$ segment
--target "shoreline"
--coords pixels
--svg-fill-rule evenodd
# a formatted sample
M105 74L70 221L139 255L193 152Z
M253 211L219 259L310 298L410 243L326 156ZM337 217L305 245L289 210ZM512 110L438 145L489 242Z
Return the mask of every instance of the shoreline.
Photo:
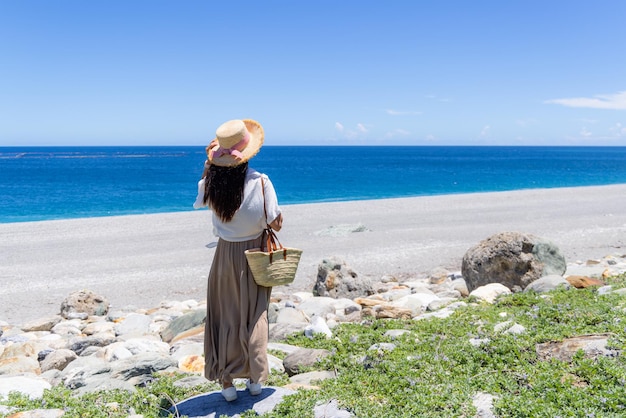
M282 205L285 223L279 237L283 245L302 248L304 252L295 282L284 290L290 291L311 290L317 274L317 265L326 257L337 256L360 275L377 279L386 274L417 277L439 267L454 271L460 270L462 257L469 248L492 234L505 231L516 231L534 234L553 241L562 251L568 263L626 253L626 184L615 185L454 194L369 200ZM211 231L209 211L200 210L140 215L130 215L9 223L0 224L0 266L0 307L0 320L18 324L58 313L61 301L74 290L88 289L107 297L115 310L129 306L156 306L163 300L205 300L206 280L214 250L215 239Z
M447 196L466 195L472 195L492 193L523 192L529 192L541 190L576 189L580 189L600 187L626 186L626 183L610 183L610 184L551 187L528 188L505 190L475 191L450 192L438 194L392 196L375 198L370 197L358 199L333 199L305 202L281 204L281 207L286 206L305 205L338 203L361 202L400 199L408 199ZM35 222L43 222L75 220L98 218L110 218L128 216L138 216L176 214L191 212L194 210L184 209L171 211L140 212L142 213L133 212L114 214L103 214L90 216L64 217L45 219L38 219L11 221L5 222L0 215L0 225L13 224L21 224ZM192 202L195 197L190 197Z

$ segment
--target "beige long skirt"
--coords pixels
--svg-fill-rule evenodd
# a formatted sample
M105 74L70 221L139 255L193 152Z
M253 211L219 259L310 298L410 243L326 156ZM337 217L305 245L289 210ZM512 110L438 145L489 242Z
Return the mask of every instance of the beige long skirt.
M256 384L267 380L269 372L267 359L268 327L267 310L272 289L256 285L247 263L244 251L251 248L260 248L262 237L253 240L242 242L231 242L219 239L208 279L207 296L207 313L204 344L205 358L205 378L229 383L235 378L249 378Z

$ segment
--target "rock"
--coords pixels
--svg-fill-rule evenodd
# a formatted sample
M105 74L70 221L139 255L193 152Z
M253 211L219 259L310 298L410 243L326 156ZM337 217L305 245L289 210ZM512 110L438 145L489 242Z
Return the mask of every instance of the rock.
M486 285L479 287L470 293L469 297L474 297L480 301L483 301L489 303L494 303L497 298L502 295L507 295L512 293L509 288L499 283L491 283Z
M301 349L300 347L284 343L269 342L268 345L268 350L272 350L279 351L285 354L290 354L295 352Z
M111 368L110 364L103 359L92 356L87 357L80 357L67 365L61 373L60 378L65 386L73 390L87 386L90 386L89 390L96 390L100 385L102 376L109 379Z
M93 322L88 324L82 329L82 333L89 336L90 335L106 334L110 335L115 336L115 325L113 322L103 321Z
M173 386L183 388L192 388L196 386L205 385L211 382L203 376L197 375L192 375L176 380L173 384Z
M371 307L364 308L362 311L362 316L370 316L374 317L378 319L410 319L414 316L413 314L413 310L409 308L403 308L394 306L387 304L382 305L378 305Z
M132 357L133 353L125 347L124 342L116 342L107 346L103 348L101 354L106 361L110 362L127 358Z
M336 258L324 259L318 267L318 273L316 282L313 289L314 296L328 296L334 298L347 298L352 299L373 294L374 292L371 280L364 278L359 278L357 273L346 265L343 261Z
M493 412L493 401L500 397L486 393L478 392L473 396L472 401L473 406L476 408L477 412L475 416L477 418L496 418L496 416Z
M196 341L199 339L203 339L205 329L205 325L201 323L201 325L183 332L175 336L169 343L173 344L184 341Z
M270 373L273 371L275 371L279 373L285 373L284 365L283 364L283 360L279 358L268 353L267 356Z
M34 375L22 375L20 376L0 376L0 398L8 396L10 392L18 392L27 396L32 399L42 398L45 389L51 389L51 385L43 379Z
M389 352L394 351L397 347L395 344L391 343L376 343L374 344L368 348L368 351L375 351L381 355L385 353L385 352Z
M523 326L519 324L515 324L504 332L507 334L513 334L518 335L522 334L526 332L526 328Z
M438 299L434 300L430 303L428 305L426 310L429 311L438 311L455 302L459 298L441 298L443 299Z
M191 343L180 343L173 345L170 349L170 354L173 359L178 361L183 357L191 355L198 355L202 356L204 352L204 346L203 342L195 342Z
M573 286L577 288L585 288L593 286L597 286L600 287L606 285L603 281L598 279L585 276L571 275L566 277L566 280Z
M150 316L136 313L131 313L124 318L115 325L115 335L127 338L138 337L150 334L150 326L152 321Z
M412 316L416 316L420 314L426 310L429 304L441 298L433 294L423 293L415 293L403 297L393 302L389 305L396 307L411 310Z
M62 316L55 315L55 316L43 318L31 321L27 323L22 325L21 329L25 332L46 331L51 331L53 327L57 324L62 320Z
M571 362L575 354L581 349L584 353L586 358L594 359L602 356L609 357L615 357L620 354L619 350L609 348L608 341L612 336L611 334L593 334L568 338L562 341L553 341L536 345L536 352L541 360L555 359L567 362Z
M70 381L65 383L67 387L75 391L78 396L81 396L90 393L113 390L122 390L128 392L135 392L136 388L132 383L115 378L111 378L110 374L93 374L83 378L77 377Z
M87 348L92 347L104 347L115 342L115 338L107 337L101 337L97 335L94 335L86 337L74 337L69 340L70 344L69 349L73 351L78 355L81 355Z
M269 342L279 342L285 340L289 335L296 334L301 334L304 332L304 328L309 324L305 323L300 323L296 324L286 323L279 323L270 325L269 336Z
M320 405L316 405L314 409L314 418L350 418L354 416L353 414L346 410L339 408L337 400L333 400L329 401Z
M197 327L205 323L206 319L206 309L197 309L173 320L165 330L160 334L164 342L170 342L178 335L186 331Z
M314 316L310 324L305 327L304 332L305 336L312 338L316 335L319 334L325 335L327 339L328 338L332 337L332 332L323 318L318 316Z
M113 378L124 380L129 380L137 377L150 378L152 373L166 369L170 367L177 367L177 362L167 355L162 353L151 352L139 354L126 359L121 360L111 363L111 374Z
M89 315L103 316L107 314L109 307L109 303L107 299L88 290L81 290L70 294L61 304L61 316L67 319L71 318L73 314L79 314L83 313Z
M523 334L526 329L522 325L515 323L510 322L512 321L504 321L506 322L499 323L494 326L494 331L498 333L513 334Z
M205 364L204 357L201 355L189 355L183 357L179 359L177 365L180 370L187 373L197 373L199 374L204 372L204 368Z
M285 371L289 376L293 376L299 373L301 368L306 367L313 367L321 360L331 355L331 354L328 350L320 349L312 349L302 348L286 356L283 360L283 364Z
M567 289L571 287L570 283L561 276L559 275L547 275L549 276L544 276L530 283L523 291L534 291L538 293L548 292L556 289L560 287Z
M73 361L78 357L74 351L67 349L61 349L50 352L40 363L41 372L45 372L49 370L54 369L61 371L64 370L67 365Z
M298 310L302 311L309 319L316 315L318 316L325 317L329 314L334 314L336 310L335 303L337 299L329 297L320 296L311 298L300 303Z
M428 278L429 282L432 284L440 284L445 282L448 278L450 274L451 273L447 270L439 267L434 269L429 273Z
M270 303L268 307L268 323L276 323L279 311L280 311L280 306L276 303Z
M38 357L38 353L46 346L41 347L41 344L34 341L23 341L23 339L19 339L23 342L14 341L13 343L6 346L1 356L0 355L0 360L12 357L26 356L29 357Z
M469 341L470 344L475 347L478 347L482 345L487 344L491 341L489 338L471 338Z
M462 259L462 274L470 291L488 283L500 283L511 289L518 287L523 290L532 282L545 275L563 275L567 269L565 259L556 245L546 240L533 235L514 232L503 232L489 237L467 251Z
M17 357L12 357L0 359L0 376L6 375L9 376L23 374L25 373L40 374L41 371L39 363L35 357L25 356L15 356Z
M61 321L52 328L52 332L57 335L66 336L74 335L76 336L81 334L81 324L80 320L76 319Z
M9 416L6 418L56 418L61 417L65 415L65 411L61 409L33 409L35 410L30 410L16 413Z
M285 307L279 311L275 321L276 324L305 324L305 326L309 323L309 319L306 314L302 311L298 309L289 307Z

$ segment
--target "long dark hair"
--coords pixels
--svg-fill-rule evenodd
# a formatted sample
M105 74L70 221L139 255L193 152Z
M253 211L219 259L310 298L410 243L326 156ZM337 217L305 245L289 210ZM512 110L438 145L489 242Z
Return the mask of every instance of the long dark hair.
M248 167L248 163L246 162L233 167L210 165L206 175L204 197L204 203L208 205L223 222L228 222L232 219L242 203L244 191L245 179Z

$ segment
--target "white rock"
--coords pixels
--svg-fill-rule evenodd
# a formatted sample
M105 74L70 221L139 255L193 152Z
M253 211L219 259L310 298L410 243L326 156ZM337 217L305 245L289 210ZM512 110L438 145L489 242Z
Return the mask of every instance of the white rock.
M513 323L510 321L507 321L496 324L494 327L494 331L497 332L502 332L509 328Z
M7 376L9 377L0 376L0 397L7 397L10 392L19 392L33 399L42 398L44 390L52 388L48 382L41 378L33 376Z
M309 319L304 312L294 308L282 308L278 313L276 320L276 324L285 324L308 323Z
M82 332L86 335L92 335L102 333L114 333L115 324L111 322L99 321L100 322L95 322L88 324L83 328Z
M425 311L429 304L435 300L439 300L438 296L431 293L415 293L403 297L390 303L391 306L402 308L411 309L413 314L414 315L418 315Z
M298 309L306 314L310 318L315 315L323 317L330 313L335 313L336 309L335 307L336 299L329 297L314 297L302 302L298 307Z
M314 295L310 292L295 292L291 295L295 302L300 303L301 303L309 299L314 297Z
M276 371L280 373L284 373L285 371L284 365L282 360L270 354L267 354L269 369L272 370Z
M482 346L480 345L486 344L490 342L490 339L488 338L471 338L469 341L472 346L477 347Z
M122 321L115 326L116 334L123 337L148 335L150 333L150 325L152 320L149 316L135 313L131 313L125 317Z
M170 346L166 343L160 340L155 339L141 338L131 338L133 339L126 340L123 345L126 349L130 351L133 355L138 354L150 352L158 352L166 354L169 354Z
M332 337L332 333L330 329L323 318L319 316L314 316L311 321L311 324L306 327L305 326L304 335L312 339L315 334L324 334L328 338Z
M523 326L519 324L514 324L514 325L505 331L505 333L510 334L518 334L516 335L523 334L526 330L527 329Z
M177 361L181 358L186 356L197 355L204 355L204 344L200 342L190 343L188 342L175 345L170 351L172 358Z
M486 285L479 287L471 292L469 296L488 303L494 303L497 298L502 295L509 295L512 293L510 289L503 285L499 283L491 283Z
M117 342L107 346L102 349L104 358L108 362L110 362L127 358L132 356L133 354L124 346L124 342Z

